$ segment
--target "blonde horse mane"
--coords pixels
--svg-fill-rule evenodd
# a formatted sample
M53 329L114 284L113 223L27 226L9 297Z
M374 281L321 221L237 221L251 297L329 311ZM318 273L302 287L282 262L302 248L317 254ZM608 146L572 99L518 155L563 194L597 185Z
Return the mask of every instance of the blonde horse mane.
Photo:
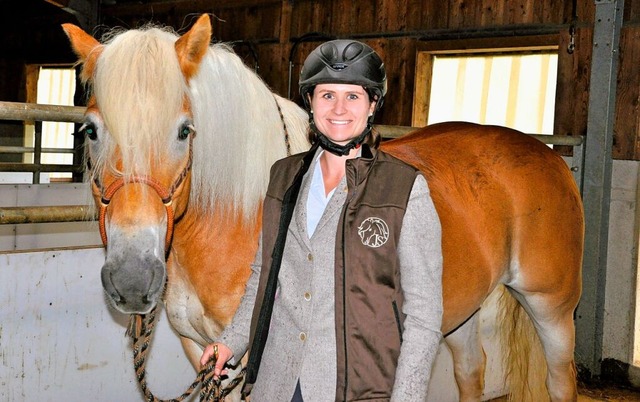
M162 162L150 160L149 155L167 155L167 149L177 131L175 119L182 107L184 96L188 97L191 103L196 134L193 143L193 163L191 183L190 206L205 212L215 208L224 208L225 212L248 219L254 218L260 202L265 194L271 165L287 153L284 128L286 124L292 154L309 148L307 140L307 114L292 102L273 94L265 83L225 44L212 44L196 75L188 84L181 73L174 47L178 36L170 30L149 26L144 28L115 34L107 41L97 63L93 83L93 91L110 136L104 136L99 155L94 155L96 175L106 167L116 170L108 161L115 160L113 153L118 144L123 164L117 168L118 175L152 174L153 167ZM284 119L283 123L276 102L280 106Z

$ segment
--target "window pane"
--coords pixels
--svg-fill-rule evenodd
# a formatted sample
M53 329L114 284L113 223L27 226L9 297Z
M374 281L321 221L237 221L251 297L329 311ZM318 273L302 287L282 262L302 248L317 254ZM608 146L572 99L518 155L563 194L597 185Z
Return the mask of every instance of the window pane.
M37 104L47 104L73 106L73 98L75 91L75 69L49 68L41 68L38 79L37 98ZM73 137L74 127L73 123L47 122L43 122L42 127L42 148L65 148L72 149L74 141ZM46 164L73 164L73 155L69 153L42 153L41 158L41 163ZM67 178L71 177L71 173L52 173L49 177L56 178Z
M459 120L487 124L495 124L514 128L526 133L545 134L552 134L556 85L557 57L556 53L537 53L533 54L447 56L434 56L433 70L428 119L429 124L445 121Z

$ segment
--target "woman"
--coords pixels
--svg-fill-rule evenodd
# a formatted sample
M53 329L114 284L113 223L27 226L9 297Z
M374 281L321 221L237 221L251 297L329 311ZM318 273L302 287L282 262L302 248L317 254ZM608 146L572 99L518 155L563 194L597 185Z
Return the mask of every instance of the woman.
M261 242L243 300L232 322L223 332L217 343L207 346L200 361L204 365L216 353L215 376L226 374L225 364L236 365L246 351L250 350L245 389L253 402L303 401L425 401L432 366L442 336L440 331L442 311L441 273L442 269L441 228L425 179L416 169L378 150L379 136L372 131L372 122L386 95L386 75L382 60L368 45L352 40L335 40L320 45L306 59L300 77L300 91L310 115L310 135L313 146L309 152L285 158L274 164L264 204Z

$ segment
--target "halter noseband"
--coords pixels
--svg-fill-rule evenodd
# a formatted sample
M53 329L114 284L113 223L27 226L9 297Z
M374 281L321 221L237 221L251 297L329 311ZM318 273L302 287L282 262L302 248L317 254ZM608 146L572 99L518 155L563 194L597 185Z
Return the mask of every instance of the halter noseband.
M167 215L167 229L165 241L165 252L168 256L168 251L172 241L174 222L174 213L172 205L174 192L178 189L191 169L193 160L192 144L193 142L193 135L191 135L189 141L189 151L188 160L186 165L180 174L168 189L162 186L158 181L151 177L146 175L134 175L126 178L120 177L113 181L105 190L97 177L93 179L94 190L94 194L100 195L99 227L101 238L105 248L107 245L107 236L105 222L107 208L110 204L111 200L115 193L129 183L140 183L145 184L152 188L158 195L161 199L165 207ZM90 167L90 160L88 164Z

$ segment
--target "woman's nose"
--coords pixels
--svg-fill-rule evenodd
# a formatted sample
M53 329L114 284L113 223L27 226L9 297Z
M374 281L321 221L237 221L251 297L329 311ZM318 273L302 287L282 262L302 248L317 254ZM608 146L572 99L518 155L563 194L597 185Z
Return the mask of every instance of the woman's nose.
M337 99L334 105L334 109L333 107L335 113L344 113L346 110L344 100L338 99Z

